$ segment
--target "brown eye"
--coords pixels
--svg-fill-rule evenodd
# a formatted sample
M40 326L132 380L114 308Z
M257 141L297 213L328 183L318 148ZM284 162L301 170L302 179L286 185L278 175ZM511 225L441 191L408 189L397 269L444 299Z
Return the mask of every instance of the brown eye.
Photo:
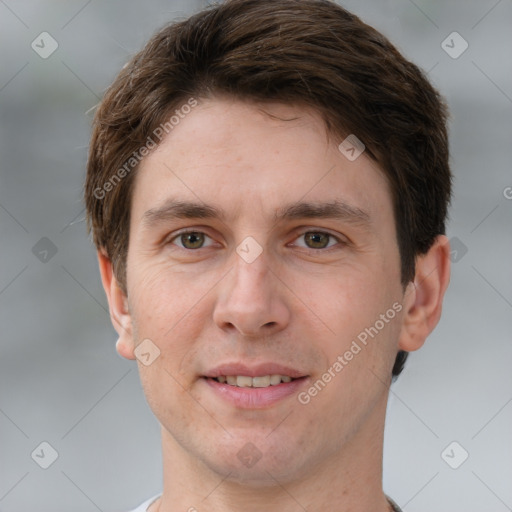
M322 249L327 247L331 238L335 238L333 236L327 233L321 232L307 232L303 234L306 244L309 248L318 249Z
M188 249L196 249L201 247L204 243L204 234L199 232L191 232L187 233L184 233L179 237L184 247Z

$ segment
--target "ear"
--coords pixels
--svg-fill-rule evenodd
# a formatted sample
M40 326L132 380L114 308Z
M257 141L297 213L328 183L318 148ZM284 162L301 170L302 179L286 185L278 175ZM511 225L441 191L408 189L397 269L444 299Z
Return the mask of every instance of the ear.
M448 238L443 235L439 235L430 249L425 255L419 256L416 260L416 265L414 282L410 282L404 295L404 315L399 340L399 349L409 352L419 349L436 326L441 316L443 298L449 282L450 274L450 248Z
M113 272L113 267L109 258L104 250L100 249L98 252L99 267L103 286L108 300L111 320L113 325L119 336L119 339L116 344L116 349L119 355L128 359L135 359L134 351L135 347L133 337L131 316L129 310L127 297L121 289Z

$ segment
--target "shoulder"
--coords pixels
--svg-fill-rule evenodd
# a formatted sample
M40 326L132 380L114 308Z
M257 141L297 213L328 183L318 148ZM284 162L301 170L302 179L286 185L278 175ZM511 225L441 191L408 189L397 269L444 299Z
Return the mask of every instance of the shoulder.
M161 497L161 493L150 498L139 505L135 508L127 512L147 512L148 507L155 501L159 498Z
M402 512L402 509L388 496L386 496L387 499L392 508L393 512Z

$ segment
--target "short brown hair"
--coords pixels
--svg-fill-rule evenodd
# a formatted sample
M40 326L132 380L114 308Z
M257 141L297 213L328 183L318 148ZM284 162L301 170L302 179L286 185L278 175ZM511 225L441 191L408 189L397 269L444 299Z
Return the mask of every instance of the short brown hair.
M377 163L388 179L392 194L403 287L414 278L416 256L427 253L437 235L445 233L445 221L451 193L451 178L446 124L448 112L445 102L418 67L404 58L384 36L335 3L327 0L230 0L211 6L185 20L164 26L121 71L106 93L95 115L85 185L85 198L88 222L96 246L103 249L112 261L116 277L126 294L126 265L129 231L129 218L133 184L141 149L147 145L155 129L168 121L173 112L192 98L209 98L221 93L243 101L275 101L312 107L323 117L329 133L341 138L354 133L364 144L368 155ZM399 351L392 371L395 378L401 371L408 353Z

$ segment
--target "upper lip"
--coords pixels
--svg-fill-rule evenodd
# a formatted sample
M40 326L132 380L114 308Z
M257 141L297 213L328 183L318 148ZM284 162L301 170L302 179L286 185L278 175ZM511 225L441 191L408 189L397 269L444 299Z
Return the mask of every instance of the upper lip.
M278 374L288 376L292 378L298 378L306 376L306 374L296 369L275 363L269 362L265 362L249 366L243 363L234 362L219 365L205 373L205 377L215 378L221 376L244 376L255 377Z

